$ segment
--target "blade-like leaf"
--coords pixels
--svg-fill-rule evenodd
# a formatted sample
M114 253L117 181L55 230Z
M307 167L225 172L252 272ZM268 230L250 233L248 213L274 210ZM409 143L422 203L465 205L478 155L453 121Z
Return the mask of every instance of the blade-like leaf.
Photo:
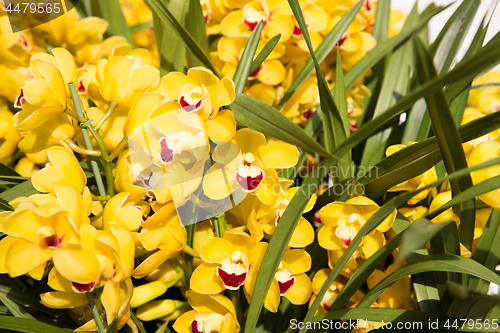
M214 72L214 74L218 75L217 71L210 61L209 57L198 44L191 35L176 19L168 9L165 4L165 3L159 0L145 0L150 6L153 11L167 27L169 27L174 34L178 37L203 64L206 67Z
M23 182L29 179L28 177L14 176L0 176L0 185L15 185Z
M1 198L0 199L0 211L12 211L15 209L9 205L9 204L5 199Z
M0 329L5 330L9 332L16 331L14 332L35 333L71 333L75 331L68 329L64 329L60 328L38 321L30 319L22 318L18 318L7 316L0 316Z
M205 19L203 13L200 1L196 0L189 0L189 9L187 13L186 20L186 28L196 42L197 42L201 49L205 54L209 54L209 44L206 29ZM203 64L192 52L188 50L187 55L187 60L188 68L190 68L203 65Z
M274 49L278 43L281 37L281 33L271 38L266 44L255 58L253 61L249 72L252 73L257 70L260 65L264 62Z
M19 318L24 318L29 319L36 320L33 316L23 309L18 305L7 297L3 295L0 295L0 301L7 307L9 311L14 317Z
M5 191L0 194L0 198L5 200L8 202L15 199L19 197L28 196L30 195L39 193L33 186L31 180L28 180L24 182L9 189Z
M304 130L294 123L283 114L262 101L256 99L242 94L237 94L235 100L230 107L237 122L243 125L261 132L275 138L295 145L306 150L317 153L325 157L336 158L331 155L315 140L307 134Z
M240 59L234 75L233 80L235 84L235 93L243 93L246 84L249 76L252 72L250 71L257 48L260 40L263 27L263 21L260 21L255 28L247 42L247 43Z
M20 177L20 175L14 170L2 163L0 163L0 175L3 176L16 176Z
M356 16L364 2L359 0L358 3L349 9L349 10L341 19L337 24L325 37L315 52L318 61L320 64L337 44ZM313 72L315 68L315 65L313 61L313 57L310 57L306 63L292 83L276 108L280 110L288 100L300 86ZM301 31L305 32L300 25L302 22L298 21ZM304 36L304 38L308 38L308 36ZM305 27L305 20L304 22L303 21Z
M161 61L160 68L163 75L171 71L175 71L184 72L186 53L186 46L171 29L173 28L163 23L156 24L162 27L161 35L161 44L158 44L161 50L160 57ZM168 9L172 15L182 26L186 26L186 17L189 10L189 2L184 0L171 0L168 4ZM154 17L158 20L160 16L156 15Z
M129 43L129 44L134 45L131 31L123 14L120 7L119 0L106 0L102 1L99 1L101 13L103 18L110 23L106 34L113 36L117 35L125 37Z

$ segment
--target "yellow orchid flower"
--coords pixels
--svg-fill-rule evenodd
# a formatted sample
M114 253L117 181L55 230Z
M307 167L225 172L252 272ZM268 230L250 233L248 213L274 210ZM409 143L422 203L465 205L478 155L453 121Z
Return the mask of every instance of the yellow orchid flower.
M209 70L202 67L196 67L188 70L187 76L181 73L175 72L171 72L162 78L162 91L170 101L177 101L180 106L182 111L186 113L197 113L203 121L206 130L211 140L215 142L228 142L234 135L236 128L236 123L230 111L226 110L220 110L221 106L226 106L232 103L235 97L234 84L232 80L226 77L220 80Z
M77 64L84 65L96 65L98 61L104 58L108 58L111 54L114 49L119 46L127 43L127 38L120 36L112 36L103 40L97 40L91 43L79 44L75 52L75 60Z
M0 81L3 83L0 87L0 95L10 102L14 103L19 93L19 87L23 85L27 80L35 78L28 67L18 67L12 68L3 62L0 66Z
M390 188L387 192L411 191L416 190L429 184L437 181L437 177L435 167L431 167L431 168L420 175ZM415 205L420 201L426 198L432 189L432 187L421 192L413 197L407 201L408 205ZM403 145L394 145L387 148L386 152L386 156L389 156L402 149L406 147ZM409 142L408 145L414 144L413 142Z
M439 208L445 204L452 199L452 195L451 190L447 190L449 191L442 192L435 196L432 201L429 207L429 212L431 213ZM435 223L439 223L451 221L455 221L458 225L460 222L460 218L454 213L452 208L450 208L438 215L434 219L430 220Z
M305 81L285 104L281 112L283 113L295 123L300 124L306 122L314 113L319 105L319 91L317 83L315 79L311 77Z
M286 297L292 304L301 305L308 302L312 292L312 283L306 273L311 267L312 260L309 254L303 249L292 249L286 251L280 263L272 284L265 301L264 305L270 312L277 312L280 301L280 296ZM249 303L254 289L257 276L259 270L265 253L267 249L267 243L262 242L255 245L251 252L250 259L250 268L247 281L244 286L245 295Z
M480 89L475 89L471 90L468 100L468 106L476 109L485 114L489 114L498 111L500 108L500 90L498 86L493 86ZM474 81L474 85L480 85L499 82L500 76L500 71L492 71L485 75L481 77Z
M412 307L409 305L410 299L410 286L411 282L409 277L405 277L400 279L393 284L378 298L377 303L379 307L401 309L403 308L408 309ZM373 289L379 282L399 268L400 266L392 264L384 271L376 269L367 279L367 284L370 289Z
M100 277L100 267L98 259L86 245L80 243L80 237L77 227L71 216L82 212L69 213L59 205L59 201L50 195L36 197L30 202L22 202L14 212L2 215L0 229L10 237L15 238L7 248L3 248L4 252L6 273L14 277L29 273L36 278L42 278L30 272L40 268L43 275L43 270L48 260L52 259L55 267L61 275L76 285L88 285L97 283ZM60 200L67 200L67 195L73 193L73 197L78 195L71 185L65 184L57 184L54 189ZM85 206L80 210L85 212ZM23 265L18 264L23 261Z
M469 157L470 151L481 142L490 141L497 139L500 135L500 130L496 130L476 139L467 142L462 144L467 160ZM471 107L467 107L464 112L461 125L463 125L467 123L480 118L484 116L484 113L477 109Z
M61 147L52 147L47 150L47 155L50 162L48 166L43 169L32 177L33 186L40 192L53 192L55 187L59 183L69 183L75 188L78 193L82 193L86 184L86 177L77 159L71 150Z
M497 140L483 142L479 144L470 152L468 162L469 167L470 167L500 156L500 139L495 139ZM495 166L471 172L472 181L474 185L500 174L500 166ZM496 209L500 209L500 188L479 196L477 197L488 205Z
M104 223L113 222L122 226L130 231L134 231L138 230L142 222L146 221L149 210L149 203L142 201L137 202L129 200L129 193L123 192L116 195L107 202L103 212L103 219Z
M91 82L88 86L89 93L92 99L105 103L116 103L123 107L128 107L138 98L144 93L156 89L159 84L159 70L150 65L139 64L125 56L115 56L108 59L102 59L98 61L95 76L97 84Z
M150 321L164 317L169 315L173 313L177 309L181 307L184 303L180 301L168 299L163 299L165 300L160 300L152 301L138 308L136 312L137 318L143 321Z
M191 290L186 291L186 297L189 303L194 310L189 311L180 316L175 322L173 327L177 333L202 333L209 332L232 333L236 333L240 332L240 326L236 318L236 311L232 302L226 297L222 295L204 295Z
M405 216L408 220L412 222L418 219L426 216L429 212L428 208L423 206L418 206L416 207L405 207L398 209L398 213L399 212Z
M253 250L255 243L251 237L244 233L231 232L227 231L222 238L211 238L205 241L200 249L200 256L203 261L194 271L191 277L190 284L191 289L199 293L206 294L211 294L218 293L226 289L235 290L239 289L242 285L248 281L248 275L250 267L250 256Z
M249 80L257 79L259 81L265 84L272 85L278 85L285 79L286 70L284 66L279 59L285 52L285 46L279 43L262 64L253 72L249 76ZM234 38L226 37L222 37L218 43L218 56L225 62L221 72L224 76L233 77L249 37L238 37ZM258 55L267 42L267 40L261 40L258 45L256 55Z
M33 39L30 33L20 32L13 32L8 15L0 15L0 59L2 63L11 65L12 66L25 66L33 49L34 43Z
M298 152L295 146L279 141L267 142L266 137L261 133L245 128L236 132L234 138L234 143L231 143L223 145L219 144L212 154L213 160L217 162L205 175L203 182L203 188L205 195L212 199L217 200L227 197L240 187L243 192L249 193L252 192L273 193L272 182L266 181L267 168L281 169L290 167L296 164L298 160Z
M142 223L142 230L139 239L140 244L148 251L153 251L159 248L159 251L153 253L149 256L140 264L134 270L133 276L139 278L149 274L159 267L163 263L167 260L176 256L182 251L186 244L187 238L185 227L180 223L179 218L175 209L175 205L173 203L163 207L150 217L146 221Z
M276 104L277 94L277 89L270 85L262 83L255 83L249 88L245 92L245 94L260 100L268 104L273 106Z
M15 129L12 123L13 113L3 108L0 112L0 162L5 163L12 155L16 150L18 144L22 137Z
M285 42L293 35L294 25L291 16L292 12L287 2L283 0L264 0L262 1L254 0L244 5L242 9L233 11L224 17L220 24L220 30L223 35L230 37L249 36L260 21L264 21L263 35L270 39L278 34L281 34L281 41Z
M363 196L359 196L344 202L334 202L327 205L322 208L319 213L324 226L319 230L318 239L320 246L328 250L337 251L347 248L360 229L379 208L377 204L369 198ZM395 209L379 226L369 234L363 237L362 243L358 246L362 251L365 258L369 258L374 253L385 244L386 240L383 233L390 229L396 217L397 212Z
M341 275L338 278L334 280L323 297L319 307L316 313L316 315L324 313L329 311L334 301L337 297L340 292L343 288L345 284L344 279ZM313 294L308 305L311 306L327 279L331 272L331 269L324 268L317 271L312 281L312 292ZM354 303L359 302L364 295L358 290L351 298L347 306L348 307Z

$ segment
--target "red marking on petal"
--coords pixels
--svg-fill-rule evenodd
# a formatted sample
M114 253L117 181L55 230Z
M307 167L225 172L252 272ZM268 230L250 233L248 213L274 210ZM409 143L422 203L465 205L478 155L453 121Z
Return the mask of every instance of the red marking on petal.
M237 172L235 176L235 179L242 188L247 191L251 191L255 190L263 179L264 177L262 172L256 177L252 178L251 176L244 177L242 176Z
M322 301L321 304L324 309L328 312L331 308L331 305L329 305L324 301Z
M351 109L349 110L348 111L348 115L352 115L354 112L355 111Z
M15 101L14 106L16 108L22 108L22 104L26 101L24 97L24 93L23 89L20 89L20 93L17 97Z
M239 275L235 273L228 273L223 270L219 267L218 269L217 267L217 274L222 280L225 286L228 287L234 288L238 288L243 284L246 279L247 275L247 273L243 273Z
M293 32L293 36L298 37L302 35L302 32L299 26L295 25L294 28Z
M179 100L179 104L180 104L183 111L188 113L196 111L199 109L202 103L202 99L200 99L196 105L192 105L187 102L186 101L183 95L181 97Z
M163 163L167 164L171 162L173 160L175 153L175 152L168 147L168 144L166 138L162 138L161 140L160 138L160 144L161 148L160 157Z
M295 277L292 277L292 278L285 282L282 282L278 281L279 286L280 290L280 295L283 295L294 285L295 281Z
M22 47L28 50L29 48L29 43L27 41L25 36L24 35L20 35L19 38L20 43Z
M204 18L205 25L206 23L207 25L210 19L209 15L205 15Z
M198 330L198 322L196 320L192 320L194 321L191 321L190 325L191 327L192 333L203 333L202 331Z
M320 217L319 212L316 212L313 217L313 221L316 223L320 224L322 222Z
M306 111L302 114L302 117L307 120L308 119L313 115L314 111L312 110L308 110Z
M276 225L278 224L281 218L281 216L278 216L275 221Z
M245 18L243 21L244 25L245 24L253 31L255 29L259 22L255 22L247 21ZM264 28L267 23L267 20L263 20L263 26Z
M60 245L62 241L62 238L60 238L56 235L51 235L53 236L46 237L44 240L48 248L53 249L57 249Z
M349 238L347 239L341 239L341 240L344 245L344 246L348 247L350 245L351 241L351 239Z
M248 78L251 79L256 77L261 70L263 66L263 64L260 64L257 68L257 69L252 72L249 76Z
M350 130L352 131L356 131L357 129L357 124L350 124Z
M144 222L147 220L147 216L146 218L145 216L141 214L142 221ZM134 207L141 211L142 214L142 210L141 207L137 206Z
M371 11L371 7L369 1L370 0L366 0L365 5L365 7L367 11Z
M85 93L86 91L86 89L84 85L82 80L81 79L79 80L78 89L79 93Z
M338 46L342 46L345 41L347 40L347 36L345 36L341 38L338 43Z
M90 292L93 291L94 288L97 283L98 282L93 282L86 284L80 284L75 282L71 282L73 288L79 292L82 293Z

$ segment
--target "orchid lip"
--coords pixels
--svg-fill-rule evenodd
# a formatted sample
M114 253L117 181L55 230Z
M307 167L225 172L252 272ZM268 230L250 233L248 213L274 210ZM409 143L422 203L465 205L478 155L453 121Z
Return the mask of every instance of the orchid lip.
M174 158L175 153L168 145L169 143L166 138L165 139L164 137L160 139L160 144L161 148L160 157L161 161L165 164L169 164Z
M46 244L49 249L56 249L61 245L62 241L63 240L56 235L52 235L52 236L47 237L44 239Z
M84 85L82 80L80 78L78 86L78 92L81 93L85 93L86 91L86 89Z
M196 320L192 320L190 324L192 332L193 333L204 333L198 329L198 322Z
M197 111L201 106L203 101L203 99L201 99L194 105L189 104L185 99L184 96L181 96L179 100L179 103L183 111L188 113Z
M264 177L263 172L261 172L258 176L254 177L248 176L243 176L236 172L235 177L235 179L245 192L246 191L253 191L258 188L259 184L260 184Z
M278 283L280 290L280 295L284 295L295 283L295 277L291 277L290 279L284 282L278 281Z
M71 282L73 288L80 293L84 293L93 291L94 287L96 286L97 282L93 282L85 284L75 283L77 282Z
M238 275L235 273L228 273L219 267L218 269L217 267L217 275L221 278L223 282L225 287L228 289L235 290L239 288L244 282L246 280L247 274L246 272L243 273Z
M26 101L25 96L24 98L24 93L23 89L20 89L20 93L16 99L14 105L15 108L22 108L23 103Z

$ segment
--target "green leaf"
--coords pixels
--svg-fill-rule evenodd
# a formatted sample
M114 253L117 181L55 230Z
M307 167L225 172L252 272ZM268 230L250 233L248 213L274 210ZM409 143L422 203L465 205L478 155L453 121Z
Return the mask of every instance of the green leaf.
M257 70L260 65L264 62L274 49L278 43L281 37L281 34L278 34L270 39L258 54L253 61L250 69L250 73L252 73Z
M424 218L421 218L414 221L407 230L408 230L403 238L401 243L401 247L396 258L395 262L398 263L404 258L409 255L414 251L426 246L424 245L444 228L451 223L455 223L456 222L434 223Z
M140 31L155 27L154 26L153 23L153 21L147 21L142 23L141 23L134 26L130 27L132 33L140 32Z
M122 36L126 38L129 44L134 45L132 37L132 33L130 27L129 27L121 9L119 2L119 0L103 0L99 2L100 6L100 10L102 14L102 18L109 22L109 26L107 31L107 35L114 36Z
M257 276L255 286L259 287L254 288L248 312L245 328L245 332L254 332L267 294L279 265L298 222L310 198L317 188L319 183L326 175L326 170L330 168L333 164L333 160L325 160L319 168L317 172L309 177L300 188L290 202L282 216L283 221L278 224L274 233L275 236L271 238L268 246L263 258L262 263Z
M1 193L0 194L0 198L5 200L8 202L17 198L39 193L33 186L31 180L32 179L30 179L5 191Z
M7 297L3 295L0 295L0 300L8 309L11 314L15 317L20 318L24 318L33 320L37 320L25 310L23 309L18 305Z
M9 205L9 204L5 199L1 198L0 199L0 211L13 211L14 209L13 207Z
M387 56L387 62L391 66L386 66L381 88L374 111L373 118L377 118L397 102L398 96L405 96L409 88L410 79L409 74L412 68L414 51L412 43L405 43ZM370 167L374 165L383 158L392 129L389 127L375 134L367 139L360 164L361 167ZM408 17L404 29L408 29L418 21L418 13L416 5ZM364 122L369 119L363 118Z
M233 80L235 84L235 93L243 93L249 76L252 72L250 71L257 48L261 37L263 26L263 21L260 21L255 28L250 36L244 49L233 77Z
M15 185L23 182L29 179L28 177L14 176L0 176L0 185Z
M493 209L486 224L482 234L478 242L476 249L472 258L479 263L492 270L497 266L500 260L500 211ZM488 291L488 284L473 277L469 281L469 287L477 289L484 293Z
M325 36L323 40L316 50L315 54L317 58L317 62L321 63L337 44L352 22L358 13L364 1L358 1L358 3L349 9L349 10L329 33ZM295 79L276 108L280 110L284 105L300 86L313 72L315 68L313 57L310 57ZM298 19L299 26L304 35L306 42L309 36L305 37L304 30L301 26L302 22L305 27L305 21L301 22Z
M20 177L20 175L14 170L2 163L0 163L0 176L9 176Z
M449 303L443 305L448 309L447 314L453 317L474 319L478 321L484 319L488 312L500 302L500 298L496 295L488 295L484 294L460 284L449 281L447 281L445 295L449 296Z
M457 224L453 221L444 228L439 231L436 236L430 239L431 249L431 254L447 253L451 254L460 255L461 253L460 247L460 243L458 231ZM458 283L462 283L462 274L451 272L443 273L445 272L436 272L435 277L436 283L444 286L446 283L446 281L450 281ZM445 297L443 296L443 302Z
M209 54L209 45L205 21L201 4L199 0L189 0L189 8L186 19L186 28L193 38L198 44L202 50L205 54ZM187 58L188 68L190 68L203 65L203 64L192 52L188 50L187 54Z
M15 331L15 332L34 333L71 333L75 331L68 329L64 329L53 326L45 323L30 319L22 318L18 318L7 316L0 316L0 329L7 330L10 332Z
M398 269L378 283L373 289L371 289L359 303L358 307L368 307L374 303L392 284L400 279L414 274L431 271L456 272L473 275L496 284L500 284L500 276L482 265L472 260L456 255L444 253L442 254L430 255L421 258Z
M283 114L264 102L243 94L236 94L235 101L231 104L230 108L237 122L240 124L261 132L267 135L275 138L295 145L306 150L320 154L320 155L336 159L330 154L315 140L305 132L302 128L295 124Z
M191 35L178 21L169 10L166 6L165 3L160 0L145 0L150 6L152 10L159 18L186 46L202 63L206 67L214 72L214 74L219 75L217 71L210 61L209 57L198 44Z

